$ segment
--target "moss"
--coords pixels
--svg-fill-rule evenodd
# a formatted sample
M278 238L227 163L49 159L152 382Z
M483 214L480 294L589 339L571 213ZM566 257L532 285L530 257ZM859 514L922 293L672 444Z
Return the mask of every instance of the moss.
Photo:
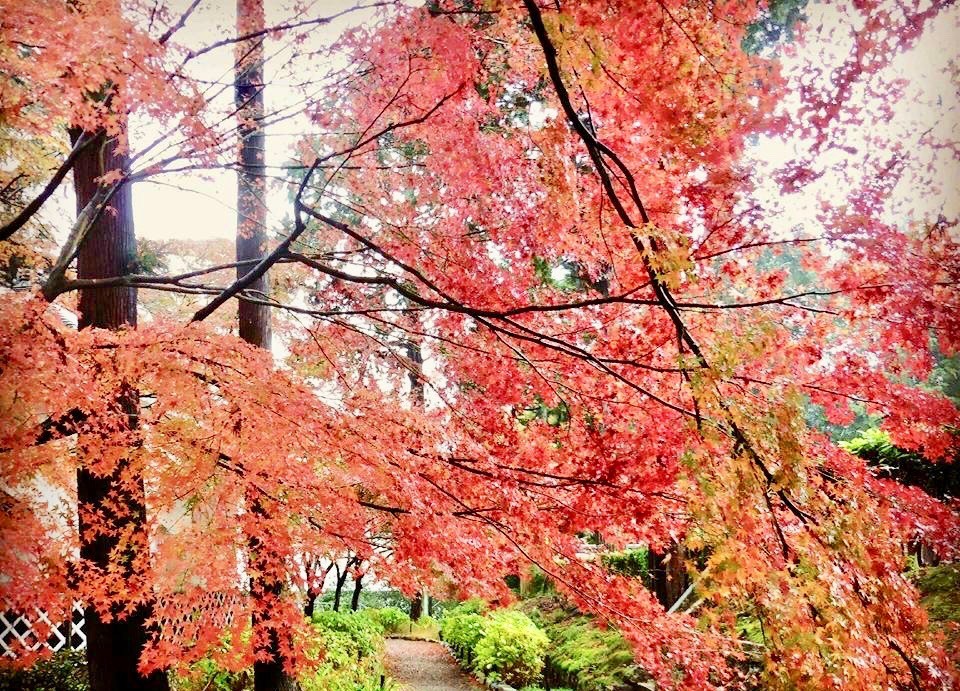
M920 568L915 578L921 597L921 604L928 612L932 628L945 634L947 647L954 654L960 654L960 564L949 564L940 566Z
M960 622L960 564L921 568L917 577L917 585L921 594L921 603L928 612L932 620L947 622Z

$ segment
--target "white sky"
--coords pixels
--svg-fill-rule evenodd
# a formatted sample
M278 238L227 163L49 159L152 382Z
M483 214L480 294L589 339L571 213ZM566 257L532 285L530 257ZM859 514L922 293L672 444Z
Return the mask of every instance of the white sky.
M134 212L138 237L156 240L232 238L235 232L235 174L216 170L212 173L167 175L134 186ZM930 129L943 141L960 142L960 124L956 74L958 70L956 40L959 9L955 9L942 16L918 47L896 60L893 73L910 81L910 97L894 105L895 118L885 126L906 135L905 145L911 147L918 133ZM759 194L782 203L778 214L772 220L773 227L783 234L817 234L811 212L821 200L839 202L845 189L828 175L799 194L784 198L771 181ZM920 189L896 189L898 200L926 208L932 213L943 208L948 215L960 215L960 163L946 151L928 161L938 182ZM203 46L234 33L235 0L206 0L176 38L190 47ZM304 117L268 127L268 164L283 164L298 133L309 127ZM196 59L191 72L200 78L228 83L232 78L233 45L229 45ZM266 99L268 113L293 97L294 92L283 86L292 76L284 73L284 54L268 62ZM762 138L751 154L759 170L768 171L792 157L793 148L777 140ZM365 10L314 30L310 38L320 43L331 43L346 28L371 18L373 13ZM787 71L795 61L831 51L831 34L811 34L796 58L784 60ZM359 3L346 0L313 0L306 16L327 16ZM156 135L156 125L142 120L131 122L131 142L133 151ZM273 229L288 212L289 206L285 191L273 190L269 202ZM831 22L831 7L812 3L807 10L814 26L821 21ZM285 2L267 0L268 24L283 17ZM73 209L72 196L66 186L56 207ZM232 104L233 90L227 87L218 102L225 108ZM276 40L265 43L268 57L279 49ZM177 0L171 5L174 13L187 6L188 0ZM317 63L312 69L321 74L333 65ZM851 143L858 147L870 146L866 140Z
M134 189L134 208L136 229L139 237L157 240L178 239L201 240L233 237L236 229L236 175L230 171L211 171L200 174L175 174L162 176L137 184ZM289 87L290 83L319 77L339 65L329 58L316 58L310 63L300 62L295 69L289 62L290 51L282 43L268 38L265 44L266 70L265 110L268 116L297 99L297 92ZM205 0L176 37L177 41L192 48L205 46L235 34L235 0ZM308 120L301 116L267 127L267 165L281 165L290 159L290 149L310 127ZM229 84L233 77L234 48L231 44L205 54L192 63L190 73L196 78ZM369 10L359 10L325 25L312 27L309 48L315 49L331 43L347 29L373 19L374 13ZM314 0L303 4L307 8L302 16L309 18L330 16L349 8L369 4L347 0ZM270 226L275 227L290 210L285 192L274 187L269 197ZM131 123L131 147L133 151L153 139L159 131L154 124L142 121ZM268 27L289 20L289 2L265 0ZM218 110L233 108L232 85L210 102ZM190 3L186 0L178 0L170 4L177 13Z

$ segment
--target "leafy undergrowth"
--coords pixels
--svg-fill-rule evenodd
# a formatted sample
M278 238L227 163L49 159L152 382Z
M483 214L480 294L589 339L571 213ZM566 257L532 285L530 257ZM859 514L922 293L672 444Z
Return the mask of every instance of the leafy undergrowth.
M86 668L85 651L67 650L56 653L49 659L41 661L27 669L13 670L0 670L0 691L89 691L89 681Z
M316 634L313 644L303 651L311 663L299 676L298 681L301 691L379 691L383 664L384 628L371 610L360 613L325 610L316 613L312 619L313 627ZM209 659L200 661L172 679L172 691L253 691L253 678L250 669L232 672L219 668Z
M916 578L916 583L921 595L921 604L928 612L932 628L943 633L946 639L946 647L955 661L960 661L960 563L921 568Z
M618 631L599 627L591 617L582 614L568 605L557 595L545 595L520 602L518 607L543 629L550 640L544 674L551 682L551 687L568 686L584 691L615 691L619 689L633 689L647 678L643 671L636 665L632 648Z
M502 682L517 688L526 688L542 679L546 653L550 641L542 629L538 627L532 619L516 609L501 609L488 611L486 603L473 599L446 611L441 622L441 636L464 666L470 668L481 678L489 682Z

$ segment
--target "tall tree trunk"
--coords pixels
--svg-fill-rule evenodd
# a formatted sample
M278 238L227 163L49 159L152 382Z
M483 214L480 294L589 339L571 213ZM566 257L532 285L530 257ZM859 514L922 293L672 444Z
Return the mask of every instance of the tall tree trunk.
M411 338L406 341L405 347L407 352L409 369L408 374L414 406L422 409L425 405L425 388L423 378L423 355L420 343ZM425 589L421 589L411 600L410 619L416 622L424 613Z
M124 619L111 618L106 622L92 605L85 608L86 651L91 691L125 691L132 688L150 691L168 691L167 675L159 670L144 679L137 670L138 661L149 636L146 622L153 608L145 603ZM117 535L128 532L134 536L133 544L147 550L145 495L142 477L132 484L124 482L132 471L129 460L120 460L109 475L101 476L80 467L77 476L78 505L95 508L107 515L115 535L99 535L94 539L87 539L92 527L85 511L79 511L80 558L100 568L108 569L111 553L118 543ZM133 222L131 188L125 184L113 196L110 208L96 222L78 251L77 274L80 279L109 277L131 272L136 264L136 240ZM79 297L79 328L93 327L111 329L137 325L136 288L113 288L81 290ZM74 169L74 185L79 213L99 189L98 178L108 171L127 168L126 156L118 153L116 141L99 132L95 141L78 155ZM132 386L123 386L117 396L127 429L133 429L138 425L139 394ZM116 512L107 508L111 494L122 497L122 509ZM125 560L122 566L133 577L131 560ZM74 130L70 135L75 143L82 133Z
M264 115L263 36L237 43L235 58L235 103L237 111L240 146L238 156L236 257L238 261L263 258L267 250L266 221L265 136L262 125ZM262 576L270 571L264 547L255 536L248 537L251 570L252 626L257 631L268 624L271 609L282 594L284 583L278 579ZM271 625L263 637L267 659L254 661L254 691L286 691L299 688L296 680L285 672L278 631ZM271 350L270 307L250 302L240 297L238 309L239 334L242 339L255 346ZM237 36L243 36L262 30L265 26L263 0L237 0ZM247 499L251 512L264 519L269 518L259 496L252 494ZM266 297L269 292L269 278L265 275L249 286L248 290ZM251 265L237 267L238 279L253 269Z
M238 166L236 259L240 261L263 258L267 250L266 221L267 215L265 165L266 139L262 124L264 114L263 37L237 43L236 58L236 105L240 144ZM267 349L271 347L270 307L245 300L241 297L239 301L239 336L247 342ZM265 24L263 0L237 0L237 33L241 36L263 30ZM269 292L269 280L266 274L249 286L248 290L266 296ZM238 279L251 270L252 265L237 268Z
M658 600L664 608L669 608L676 602L691 582L685 565L686 551L682 545L674 543L663 553L650 552L651 578L654 592Z
M342 571L338 565L336 568L336 580L333 607L333 611L339 611L340 609L342 598L342 592L346 582L353 560L351 557L346 563Z
M359 608L361 591L362 591L362 586L363 574L358 574L355 578L353 592L351 599L351 610L356 612Z
M312 618L315 610L316 602L318 595L314 590L310 589L308 591L303 610L305 617Z

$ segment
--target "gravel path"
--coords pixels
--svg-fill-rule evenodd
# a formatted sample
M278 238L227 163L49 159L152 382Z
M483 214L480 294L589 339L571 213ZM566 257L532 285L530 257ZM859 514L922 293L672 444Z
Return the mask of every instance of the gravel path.
M461 670L446 648L438 643L426 641L413 641L389 638L386 642L386 661L389 674L403 689L411 691L478 691L481 687L472 682Z

